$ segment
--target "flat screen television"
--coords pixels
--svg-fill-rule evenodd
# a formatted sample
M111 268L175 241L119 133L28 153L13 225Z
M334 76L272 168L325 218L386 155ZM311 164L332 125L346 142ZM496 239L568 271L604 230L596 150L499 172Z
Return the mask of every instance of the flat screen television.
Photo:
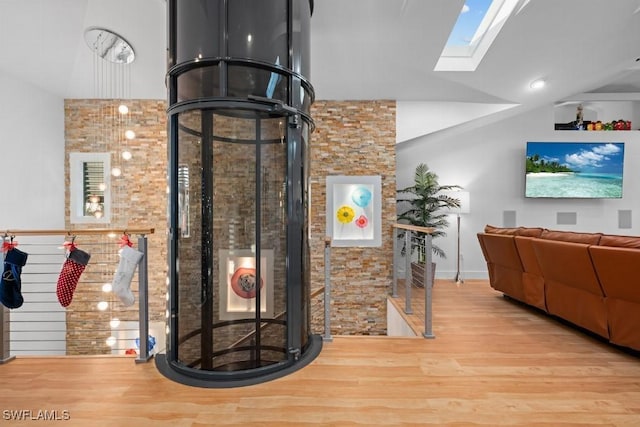
M624 143L618 142L527 142L526 151L526 164L525 197L532 198L579 198L583 199L598 198L622 198L624 153Z

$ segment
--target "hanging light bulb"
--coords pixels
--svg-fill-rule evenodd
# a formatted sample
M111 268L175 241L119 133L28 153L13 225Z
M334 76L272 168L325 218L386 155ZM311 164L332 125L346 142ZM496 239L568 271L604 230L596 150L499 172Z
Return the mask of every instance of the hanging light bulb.
M112 167L111 173L114 177L118 177L120 176L122 172L120 168L116 167L114 167L113 169Z
M119 113L123 115L126 115L129 111L128 106L124 104L120 104L118 108Z
M125 131L125 137L130 140L134 139L136 135L134 131L129 129Z
M123 151L121 155L124 160L130 160L132 157L132 153L130 151L126 150L124 151Z
M120 320L118 318L114 318L110 320L110 327L114 329L118 327L120 324Z
M116 339L114 336L111 336L106 339L106 343L109 347L113 347L115 344L117 340Z
M112 291L112 284L110 283L105 283L102 287L102 291L106 293L108 293Z
M104 301L100 301L97 305L98 310L103 311L107 309L109 305L108 302Z

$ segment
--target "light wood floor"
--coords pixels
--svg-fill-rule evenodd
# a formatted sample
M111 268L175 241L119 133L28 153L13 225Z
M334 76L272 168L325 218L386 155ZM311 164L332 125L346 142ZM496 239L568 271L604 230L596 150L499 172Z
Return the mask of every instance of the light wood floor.
M320 356L308 366L289 376L266 383L233 389L199 389L171 382L157 372L154 363L136 364L129 358L19 358L0 366L0 426L42 425L91 426L380 426L640 426L640 358L627 354L536 312L519 306L490 289L485 281L472 281L460 286L447 282L438 282L434 288L434 331L437 338L335 337L333 342L325 343ZM61 418L66 412L71 420L50 422L8 419L10 411L31 411L34 417L41 411L57 411Z

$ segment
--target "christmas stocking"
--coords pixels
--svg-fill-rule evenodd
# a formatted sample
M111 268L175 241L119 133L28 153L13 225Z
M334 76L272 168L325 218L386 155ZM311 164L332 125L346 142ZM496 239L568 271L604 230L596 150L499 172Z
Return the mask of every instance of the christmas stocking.
M28 254L14 247L7 251L4 263L4 267L0 283L0 302L8 308L13 309L21 307L24 301L21 291L21 276L22 268L26 263Z
M130 288L132 279L138 264L142 257L143 253L125 244L120 251L120 261L112 283L112 289L125 306L131 306L134 302L134 296Z
M62 306L65 307L69 306L72 300L74 292L78 283L80 276L86 267L90 258L90 254L86 252L71 246L68 256L63 264L57 283L56 293L59 301Z

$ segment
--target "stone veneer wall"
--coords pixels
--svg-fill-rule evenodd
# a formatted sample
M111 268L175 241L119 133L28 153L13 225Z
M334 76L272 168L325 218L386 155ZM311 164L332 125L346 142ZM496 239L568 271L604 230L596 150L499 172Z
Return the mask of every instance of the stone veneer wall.
M382 183L382 247L331 247L331 283L332 287L331 306L331 333L346 335L365 334L386 335L386 299L390 291L392 276L393 243L391 226L396 222L396 191L395 134L396 112L395 101L316 101L312 107L312 116L316 124L316 129L311 138L311 274L312 290L324 286L324 237L326 233L326 175L380 175ZM314 300L312 329L317 333L323 333L322 314L318 307L318 300Z
M395 101L316 101L311 110L317 129L311 136L311 218L311 288L318 289L324 285L324 257L326 175L380 175L382 179L382 246L371 248L331 248L331 277L333 289L331 307L332 334L386 334L386 301L392 278L392 225L396 219L395 144ZM105 131L97 116L107 108L109 101L95 100L65 100L66 179L66 219L69 228L69 170L68 161L70 152L111 152L113 163L121 163L119 151L124 144L133 154L133 159L123 166L123 176L116 180L113 227L125 229L130 226L155 228L155 233L149 237L149 309L151 321L165 321L166 272L167 158L166 102L162 100L129 100L131 123L136 133L135 139L119 146L95 139L95 135ZM68 336L68 354L93 354L110 352L103 343L109 334L109 330L96 330L96 325L109 322L109 314L96 311L95 303L101 296L100 286L82 285L82 281L89 283L110 282L118 260L108 256L105 262L111 269L97 271L97 258L93 257L76 291L72 305L67 310ZM312 332L323 333L322 294L312 300ZM135 306L122 311L121 320L137 320L137 310ZM88 249L80 237L77 241L79 248Z
M137 133L135 139L113 138L114 129L124 130L110 118L115 117L117 104L114 100L83 100L67 99L65 103L65 138L66 228L111 228L124 231L128 228L154 228L154 233L148 236L148 262L149 308L150 321L164 321L166 305L167 207L167 155L166 102L162 100L128 100L129 112L129 127ZM112 351L104 342L110 334L109 321L112 312L116 311L121 321L133 321L138 319L137 306L137 273L132 286L136 299L136 304L131 307L125 307L112 295L106 299L111 303L111 308L103 312L96 310L97 301L106 300L101 285L111 282L119 260L116 254L118 247L118 238L79 236L76 240L78 247L91 253L92 257L89 264L81 276L72 303L67 309L67 354L103 354ZM110 152L112 167L118 165L122 170L122 176L111 178L112 190L112 219L110 224L89 225L69 223L69 156L70 152ZM126 148L134 155L130 161L122 160L121 151ZM131 239L137 248L137 236L132 235Z

